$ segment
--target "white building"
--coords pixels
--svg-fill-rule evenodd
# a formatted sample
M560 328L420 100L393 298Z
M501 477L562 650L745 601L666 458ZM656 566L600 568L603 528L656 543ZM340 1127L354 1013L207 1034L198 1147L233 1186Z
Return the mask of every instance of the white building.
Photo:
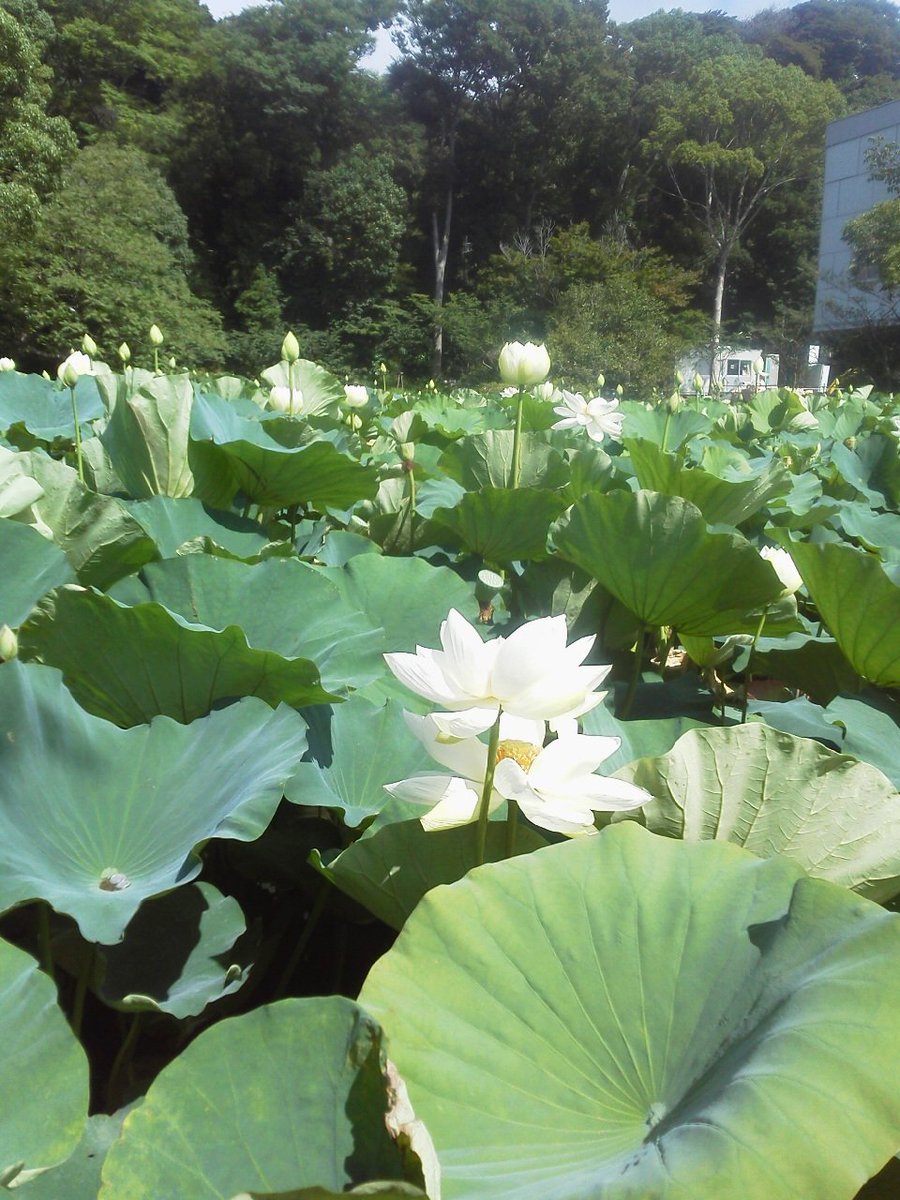
M722 345L717 356L715 370L716 389L731 394L749 389L761 390L778 387L779 355L764 355L760 348ZM681 390L687 395L695 392L694 378L698 375L703 381L703 393L710 394L710 350L698 350L694 354L684 357L677 366L684 379Z

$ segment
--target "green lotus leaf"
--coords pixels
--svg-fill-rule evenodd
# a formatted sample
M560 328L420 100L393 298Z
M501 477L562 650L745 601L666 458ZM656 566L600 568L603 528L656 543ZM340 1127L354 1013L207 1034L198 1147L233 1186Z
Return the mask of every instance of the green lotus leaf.
M123 505L139 523L156 544L160 557L165 559L175 557L181 547L201 537L241 558L250 558L258 554L269 541L258 523L229 512L215 510L193 497L176 499L165 496L156 496L144 501L124 501Z
M202 555L187 555L149 566L139 580L128 580L110 594L132 605L154 601L185 620L217 630L239 625L253 649L273 652L287 659L312 661L318 669L324 689L344 694L349 686L359 687L383 674L381 631L342 597L337 585L313 567L294 559L270 559L253 565Z
M156 546L141 526L117 499L93 492L80 482L76 470L37 451L18 456L29 472L43 488L44 494L33 506L34 511L68 559L82 584L104 588L158 557Z
M0 768L5 780L0 803L0 911L39 897L49 902L56 911L73 916L87 941L116 943L144 900L194 879L201 866L194 849L211 837L253 840L266 828L281 798L284 785L306 748L303 718L283 705L275 710L250 697L186 726L163 716L146 725L125 731L84 711L65 688L58 671L14 661L0 665Z
M274 706L283 702L297 708L341 699L322 687L317 666L307 658L287 658L273 651L251 648L242 629L233 624L220 631L192 623L154 602L128 606L98 592L64 588L43 599L22 627L19 646L21 655L60 669L71 691L88 711L123 726L139 725L160 714L187 723L210 712L217 703L245 696L257 696ZM200 555L167 562L193 563ZM143 649L136 657L135 645Z
M866 679L885 687L900 687L900 587L888 576L877 558L846 545L788 542L787 546L826 626L855 670Z
M609 775L626 764L643 757L662 754L669 750L684 733L692 729L705 727L707 723L685 715L642 720L619 721L607 704L600 704L578 719L584 734L617 737L621 740L619 749L602 763L602 774Z
M379 1027L354 1003L341 997L284 1000L216 1024L202 1033L153 1082L142 1104L127 1116L120 1139L112 1147L104 1163L99 1200L134 1200L136 1196L181 1197L188 1192L192 1200L222 1200L242 1190L269 1193L316 1187L341 1193L369 1179L422 1182L421 1166L414 1153L407 1156L388 1131L389 1085Z
M375 1196L385 1200L407 1200L417 1197L427 1200L425 1192L411 1184L393 1183L375 1183L339 1192L316 1187L277 1193L245 1192L232 1198L232 1200L339 1200L346 1196Z
M0 1037L4 1051L0 1057L0 1181L6 1185L22 1171L52 1166L65 1160L79 1143L87 1116L88 1102L88 1066L86 1057L57 1004L56 988L30 955L0 939Z
M810 879L787 859L759 860L740 848L716 842L693 844L657 837L629 821L600 833L474 871L464 881L428 894L363 985L360 1001L383 1024L412 1103L438 1146L446 1200L583 1200L608 1196L621 1200L799 1200L847 1200L895 1151L900 1118L900 1012L893 1000L900 981L900 920L870 902L824 880Z
M302 503L345 508L362 499L373 499L377 490L377 473L340 450L326 438L307 441L305 445L287 446L275 440L259 421L241 417L225 402L199 396L195 401L191 435L197 442L211 442L239 487L249 499L262 506L278 508Z
M684 408L673 414L660 407L649 409L639 403L627 401L621 404L620 411L625 414L624 432L625 438L638 438L653 442L670 452L677 449L692 438L710 432L714 423L711 417L694 409Z
M474 824L438 831L424 831L420 819L398 819L417 807L393 800L390 814L393 819L374 826L359 840L335 856L313 852L310 861L326 878L389 926L399 930L425 894L439 885L453 883L464 877L476 865ZM492 820L489 825L485 849L485 861L499 861L507 857L505 821ZM526 854L547 846L546 839L529 827L520 823L515 844L515 854Z
M650 792L654 800L632 815L654 832L690 841L717 839L733 842L764 858L784 854L811 874L856 889L877 901L900 892L900 796L891 781L874 767L809 740L759 723L689 731L662 757L641 759L616 773Z
M43 489L39 483L25 471L18 454L0 445L0 518L9 518L21 513L43 494Z
M858 697L841 696L833 699L825 710L825 718L835 723L838 730L844 730L842 751L879 768L900 790L900 705L887 694L876 694L871 690Z
M821 705L813 703L804 697L798 697L788 701L765 701L749 700L747 707L748 716L759 720L772 727L800 737L814 739L830 746L836 750L842 751L843 732L838 725L829 723L825 715L825 710Z
M333 711L331 726L332 762L326 768L314 762L300 764L285 790L286 799L305 806L339 809L347 826L357 826L383 809L389 798L383 786L435 766L418 739L413 736L403 718L401 705L389 700L379 709L361 697L354 697Z
M177 498L190 495L195 484L189 461L191 412L193 401L193 390L189 374L180 375L164 375L147 380L136 390L128 387L124 378L119 382L117 398L101 440L108 454L113 468L131 496L138 499L161 495Z
M127 927L122 941L115 945L95 949L96 992L106 1004L119 1009L163 1011L181 1019L200 1014L209 1004L239 989L246 978L246 969L228 956L247 928L238 902L206 883L193 883L144 902Z
M17 1184L16 1191L29 1200L95 1200L99 1190L102 1164L110 1147L119 1134L126 1111L121 1110L114 1115L96 1114L88 1119L82 1138L72 1154L59 1166L36 1175L23 1184Z
M494 406L464 407L449 397L438 395L416 401L415 412L430 429L451 438L481 433L490 429L502 428L507 424L508 418L502 410Z
M517 560L543 558L546 554L547 533L551 523L567 506L566 498L545 490L519 488L514 490L486 487L477 492L468 492L453 509L436 508L431 517L435 524L447 530L470 552L477 554L489 563L502 564Z
M33 436L48 443L60 437L72 438L75 434L70 390L37 375L25 375L14 372L3 372L0 376L0 432L21 423ZM83 424L106 415L95 378L83 375L78 381L76 388L79 422Z
M294 386L303 398L298 412L305 416L337 408L345 399L344 386L334 375L310 360L300 359L290 367L283 361L261 371L262 378L272 386Z
M760 638L753 656L753 675L782 681L788 685L803 692L817 703L826 704L840 692L856 690L859 685L859 677L836 641L827 637L814 637L796 631L783 638Z
M771 498L789 489L789 473L777 459L762 460L759 469L747 468L746 477L738 480L722 478L698 466L686 467L680 463L678 456L666 453L653 442L635 438L625 443L638 479L642 488L684 498L698 507L709 524L739 525L764 507Z
M644 491L633 493L621 491L605 495L592 493L573 506L570 518L556 529L555 542L561 555L586 570L647 626L672 625L685 634L706 635L756 631L760 618L747 615L777 601L782 588L773 569L739 533L711 533L699 509L685 499Z
M900 514L874 511L860 502L844 502L840 506L838 518L846 536L860 542L863 549L874 551L885 561L900 561Z
M441 458L441 467L455 480L471 491L486 488L504 489L508 487L511 479L514 438L513 430L490 430L452 445ZM522 434L521 443L521 470L519 484L521 488L544 488L553 489L564 486L569 481L569 472L560 452L552 447L542 434Z
M61 550L31 527L7 518L0 518L0 625L6 624L13 628L18 627L42 596L54 588L72 580L75 575Z

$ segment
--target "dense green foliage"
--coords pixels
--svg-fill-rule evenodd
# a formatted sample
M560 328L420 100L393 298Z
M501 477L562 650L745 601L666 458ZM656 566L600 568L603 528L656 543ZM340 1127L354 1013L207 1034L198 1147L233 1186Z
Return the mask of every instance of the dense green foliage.
M343 373L387 365L391 373L478 380L504 336L546 336L564 373L583 378L588 343L598 345L610 376L663 387L680 349L710 340L721 312L723 336L743 334L782 356L787 376L800 364L810 325L824 124L829 119L899 95L900 14L888 0L811 0L742 21L719 14L662 13L617 27L601 0L406 0L279 0L216 23L196 0L108 5L99 0L1 0L0 5L0 221L15 232L15 261L1 264L0 351L46 368L85 325L108 348L153 320L165 326L168 351L245 370L274 351L285 323L300 329L308 351ZM143 245L153 264L143 304L127 271L98 270L77 295L45 266L50 248L75 271L93 270L94 257L116 244L125 258ZM622 251L614 269L585 264L582 276L542 285L535 248L571 236L594 243L578 261ZM392 20L399 56L384 77L360 69L374 31ZM672 272L675 303L647 281L647 262ZM75 264L70 221L82 203L86 262ZM151 165L173 191L167 194L149 173ZM99 155L75 157L76 140Z

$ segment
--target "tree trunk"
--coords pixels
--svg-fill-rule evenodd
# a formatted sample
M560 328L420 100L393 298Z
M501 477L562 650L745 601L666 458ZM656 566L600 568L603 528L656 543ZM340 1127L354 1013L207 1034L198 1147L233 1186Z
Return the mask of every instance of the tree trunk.
M715 288L713 306L713 319L710 356L710 392L719 384L718 370L718 359L721 343L721 333L724 290L728 257L730 252L730 247L726 244L721 247L717 261L716 267Z
M451 183L447 189L444 214L443 229L439 230L437 211L432 211L432 242L434 269L434 286L433 297L436 309L436 316L433 334L431 365L431 377L436 381L440 379L443 373L443 325L439 314L444 302L445 287L453 204L453 187Z

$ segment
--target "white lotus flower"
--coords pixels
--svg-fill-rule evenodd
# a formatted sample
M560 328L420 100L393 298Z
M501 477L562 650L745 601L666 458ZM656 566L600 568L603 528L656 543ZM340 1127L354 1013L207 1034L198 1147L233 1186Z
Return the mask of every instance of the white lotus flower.
M268 401L269 407L277 411L288 413L296 413L300 411L303 402L302 391L299 387L292 388L282 385L276 385L271 388Z
M74 387L81 376L93 374L93 369L90 357L85 352L73 350L70 354L58 367L57 374L59 380L69 387Z
M359 385L344 385L345 403L351 407L361 407L367 405L369 400L368 390L365 386Z
M550 370L550 358L545 346L532 343L511 342L504 345L499 356L499 369L502 380L506 383L519 387L542 383L546 378Z
M10 372L15 370L15 363L13 359L9 357L0 357L0 372Z
M566 646L567 628L564 616L542 618L525 623L508 637L498 637L486 642L455 608L440 627L441 651L416 646L416 653L394 653L383 656L392 672L409 688L451 712L440 715L446 735L461 737L483 732L493 724L499 711L534 720L550 720L577 717L600 703L604 695L595 691L609 672L610 666L581 666L595 640L589 636Z
M553 425L552 429L582 428L591 439L599 443L608 435L617 439L621 437L624 415L616 411L619 403L618 399L606 399L599 396L587 401L580 393L574 393L563 390L562 395L562 404L554 408L554 412L564 418Z
M571 836L594 832L594 811L622 811L639 807L652 799L647 792L633 784L594 774L596 768L619 748L620 738L578 735L562 736L544 748L545 723L502 715L498 753L489 808L492 812L506 800L515 801L528 820L539 827ZM448 741L433 716L421 717L406 713L407 723L435 760L452 771L453 775L424 775L386 785L386 790L403 800L432 806L420 821L426 830L449 828L477 820L489 748L477 738Z
M795 593L802 585L802 578L789 552L781 547L765 547L760 551L761 557L768 561L775 571L783 586L783 595L789 595Z

